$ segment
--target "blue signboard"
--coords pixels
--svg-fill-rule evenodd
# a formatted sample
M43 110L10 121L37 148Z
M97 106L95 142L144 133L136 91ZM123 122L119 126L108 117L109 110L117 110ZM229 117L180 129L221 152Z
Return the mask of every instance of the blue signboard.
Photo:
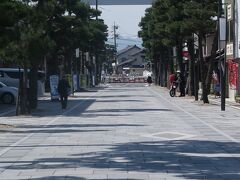
M51 100L58 100L59 98L59 94L57 89L59 80L59 76L57 75L51 75L50 78L50 88L51 92L50 90L51 96Z

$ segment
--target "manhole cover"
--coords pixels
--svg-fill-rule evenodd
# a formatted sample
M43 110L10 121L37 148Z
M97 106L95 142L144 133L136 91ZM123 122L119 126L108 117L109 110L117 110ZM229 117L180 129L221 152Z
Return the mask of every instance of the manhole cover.
M179 140L186 139L196 136L194 135L188 134L176 132L158 132L160 133L149 134L145 134L144 137L155 138L161 139L164 140Z

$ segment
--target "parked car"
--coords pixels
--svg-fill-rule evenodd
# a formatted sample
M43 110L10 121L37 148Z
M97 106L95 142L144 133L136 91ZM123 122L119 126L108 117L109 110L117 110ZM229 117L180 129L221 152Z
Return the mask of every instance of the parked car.
M4 83L5 85L18 88L19 86L19 82L20 76L24 75L23 74L23 69L20 69L20 73L18 68L0 68L0 82ZM38 71L38 82L37 80L38 88L38 95L40 96L44 95L45 89L45 72L43 71ZM29 72L31 70L28 70L28 74ZM30 75L29 73L28 76Z
M16 103L17 98L18 94L18 88L14 87L12 87L8 86L1 82L0 83L0 101L5 104L11 104Z

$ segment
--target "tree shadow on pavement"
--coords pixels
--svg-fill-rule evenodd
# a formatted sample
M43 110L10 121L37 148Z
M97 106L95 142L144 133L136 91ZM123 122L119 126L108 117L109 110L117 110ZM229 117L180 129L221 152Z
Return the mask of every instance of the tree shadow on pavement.
M61 107L61 104L59 100L52 101L48 99L40 100L38 100L38 105L37 109L31 111L30 115L24 116L22 117L53 117L61 115L64 116L79 116L79 113L81 113L86 109L92 104L97 101L95 100L97 99L90 98L92 99L87 99L82 98L84 99L69 99L67 109L63 111ZM3 115L0 117L16 117L21 118L21 116L14 116L16 115L12 113L10 114ZM71 115L67 112L71 111ZM77 111L77 115L76 113Z
M109 88L104 91L115 92L125 92L134 91L132 92L142 91L142 89L136 88L123 88L117 89Z
M5 168L16 170L44 169L79 168L83 167L103 169L108 168L111 170L134 172L161 173L167 173L177 178L192 179L240 179L240 144L231 142L202 141L194 140L181 140L177 141L156 141L134 142L116 144L109 148L105 147L107 151L94 151L86 153L72 154L67 157L57 157L36 159L33 161L18 161L17 163L10 166L6 166Z
M80 132L78 133L85 132L101 132L108 131L110 130L105 128L120 127L137 127L142 126L144 125L134 124L58 124L56 125L20 125L16 127L13 129L1 129L0 132L8 132L20 134L27 134L32 133L36 134L43 133L55 134L64 133L73 133Z
M173 111L170 109L152 109L154 108L148 109L139 109L141 108L137 109L131 108L122 109L118 108L119 109L105 109L91 110L84 111L87 113L93 113L106 112L110 113L112 112L117 113L124 112L122 113L129 112L152 112L167 111Z
M75 176L46 176L48 177L44 177L34 178L34 177L30 179L33 180L86 180L86 178L79 177Z
M62 110L60 101L55 101L53 102L49 100L45 100L39 101L39 105L37 109L32 112L31 115L34 117L52 117L61 115L64 116L78 116L83 112L92 104L97 100L93 99L82 99L78 100L73 99L69 99L68 102L68 106L66 110Z
M48 176L48 177L32 178L30 179L33 180L92 180L92 179L96 180L96 178L91 178L91 175L90 178L86 178L77 176ZM126 180L126 178L122 179L124 178L108 178L104 179L100 178L97 178L97 180L107 180L105 179L112 180ZM128 180L139 180L137 179L129 179L128 177Z
M106 103L110 103L123 102L134 102L132 103L141 102L146 102L142 100L98 100L95 102L99 102L97 103L101 102Z
M127 111L128 113L139 112L148 112L169 111L173 111L170 109L146 109L148 108L140 109L135 108L130 109L130 108L123 109L119 109L119 108L115 109L111 108L107 109L87 110L89 106L96 102L100 102L95 100L97 99L88 99L86 100L69 100L69 107L64 113L61 109L59 102L57 102L58 104L55 102L55 105L48 102L43 102L41 106L34 112L33 111L32 116L37 117L47 117L52 116L52 117L61 115L64 116L71 117L75 117L90 118L103 116L107 117L111 117L118 116L118 117L123 116L128 116ZM116 102L118 101L112 101L114 102L112 103ZM111 100L108 101L111 102ZM119 100L122 101L124 100Z
M133 94L129 95L121 95L117 94L115 95L105 95L91 96L91 98L106 98L121 99L122 101L122 98L131 98L140 97L138 98L143 97L156 97L152 95L140 95L142 94L136 95L131 95ZM81 97L83 97L82 95Z

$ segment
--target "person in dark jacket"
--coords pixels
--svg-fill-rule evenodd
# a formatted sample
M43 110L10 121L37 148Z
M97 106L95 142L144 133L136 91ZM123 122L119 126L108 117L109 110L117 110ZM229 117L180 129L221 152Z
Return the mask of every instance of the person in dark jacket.
M67 76L63 75L61 80L59 80L58 87L58 94L59 92L62 108L62 109L66 109L67 105L68 97L70 89L70 86L67 80L66 81L66 77Z
M185 86L186 82L185 84L185 79L183 75L180 71L177 71L177 80L179 84L179 87L180 93L179 97L181 97L185 96Z
M147 80L148 86L151 86L152 82L152 77L150 76L148 76Z

